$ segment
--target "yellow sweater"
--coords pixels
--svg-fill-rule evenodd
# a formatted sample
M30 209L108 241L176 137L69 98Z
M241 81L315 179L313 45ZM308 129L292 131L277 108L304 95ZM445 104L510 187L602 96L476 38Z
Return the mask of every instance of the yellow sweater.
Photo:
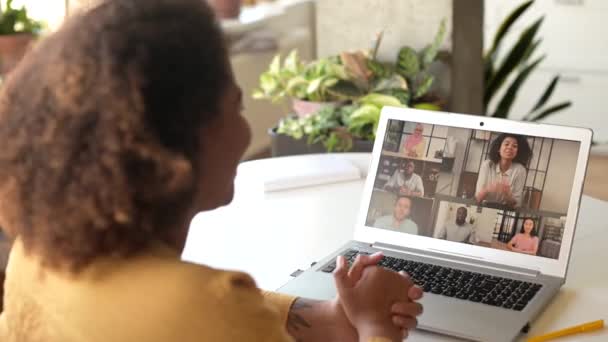
M223 271L197 265L181 262L177 252L160 243L156 244L145 253L129 259L101 259L76 276L42 268L36 256L24 255L23 245L17 239L11 251L5 286L5 311L0 316L0 342L83 342L98 342L215 341L292 341L285 328L287 313L294 298L271 293L263 293L256 287L252 278L244 273Z

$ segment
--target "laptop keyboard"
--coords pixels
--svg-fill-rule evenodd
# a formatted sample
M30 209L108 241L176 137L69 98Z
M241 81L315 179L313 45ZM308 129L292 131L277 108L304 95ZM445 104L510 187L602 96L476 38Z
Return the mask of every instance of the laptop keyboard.
M441 295L484 304L519 311L523 310L526 306L539 291L543 285L504 278L429 264L415 261L384 256L378 265L397 272L404 271L409 274L414 284L422 288L424 292L429 292ZM343 255L351 266L358 254L368 254L354 250L349 250ZM335 261L322 269L323 272L333 272L336 266Z

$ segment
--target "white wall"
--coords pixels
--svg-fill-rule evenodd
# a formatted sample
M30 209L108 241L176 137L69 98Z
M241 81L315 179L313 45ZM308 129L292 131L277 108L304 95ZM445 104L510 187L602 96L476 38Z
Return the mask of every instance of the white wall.
M431 42L438 29L440 21L445 17L447 27L445 40L441 48L451 50L451 36L452 0L355 0L317 0L317 32L318 52L320 56L332 55L347 50L353 50L369 48L371 40L378 31L384 29L384 36L379 53L379 58L387 61L394 61L400 48L404 45L408 45L416 49L422 48Z
M554 143L553 150L549 164L546 182L540 208L542 210L564 213L567 211L568 203L571 193L575 168L578 157L579 144L574 142L557 140Z

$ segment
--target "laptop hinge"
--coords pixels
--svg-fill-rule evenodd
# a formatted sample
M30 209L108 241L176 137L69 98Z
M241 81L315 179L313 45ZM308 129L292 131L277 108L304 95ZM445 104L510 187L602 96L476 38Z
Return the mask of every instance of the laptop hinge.
M374 248L381 250L399 253L406 253L409 255L413 255L432 260L442 261L459 264L465 266L481 267L490 270L515 274L531 277L537 277L541 275L540 270L537 270L513 266L507 266L495 263L489 262L480 257L460 253L456 253L440 250L433 249L427 250L421 250L391 245L383 243L377 242L371 245Z

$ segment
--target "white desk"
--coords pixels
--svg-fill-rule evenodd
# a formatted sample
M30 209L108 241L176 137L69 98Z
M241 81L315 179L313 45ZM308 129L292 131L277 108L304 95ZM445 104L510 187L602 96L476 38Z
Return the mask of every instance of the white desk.
M352 238L364 180L310 187L277 192L264 193L257 173L259 169L254 161L241 164L237 173L235 199L229 206L197 215L192 222L182 259L221 268L244 270L253 276L261 288L272 290L277 288L290 279L289 275L298 268L305 269L313 262L327 255ZM608 226L606 219L608 203L584 196L569 271L568 280L562 291L533 325L530 336L597 319L608 319L608 269L605 265L608 261ZM608 328L598 333L579 335L559 341L608 341ZM425 332L417 331L411 334L410 341L456 341L450 338ZM341 154L355 163L366 176L370 154ZM283 158L278 158L271 162L281 163ZM299 158L316 158L312 155Z

